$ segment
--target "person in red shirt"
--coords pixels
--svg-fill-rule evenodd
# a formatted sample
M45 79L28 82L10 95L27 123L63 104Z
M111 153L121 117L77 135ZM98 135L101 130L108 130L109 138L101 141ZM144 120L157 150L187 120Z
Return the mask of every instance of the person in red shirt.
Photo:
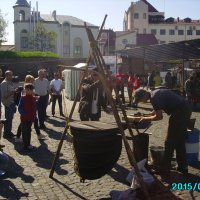
M119 96L119 92L121 93L120 96L122 99L123 104L125 104L124 88L124 87L126 76L127 75L123 74L122 69L119 69L118 71L118 75L117 73L115 77L116 79L116 90ZM116 103L118 103L117 101Z
M134 91L138 89L139 87L140 89L140 82L139 78L137 74L134 74L134 80L133 87Z
M133 91L132 95L134 96L135 89L136 91L139 87L140 89L140 81L138 76L136 75L138 74L134 74L134 78L133 87ZM133 107L136 108L137 108L137 103L133 103Z
M37 111L36 104L36 98L37 97L33 96L33 91L34 87L33 84L26 84L25 87L25 95L23 96L21 96L18 108L18 110L21 116L21 121L22 137L24 145L24 149L27 150L31 150L35 148L30 144L31 138L31 127L36 118L36 109Z
M130 70L128 77L128 85L127 89L128 89L129 102L129 106L133 105L132 104L132 99L133 101L132 96L133 90L134 80L134 76Z

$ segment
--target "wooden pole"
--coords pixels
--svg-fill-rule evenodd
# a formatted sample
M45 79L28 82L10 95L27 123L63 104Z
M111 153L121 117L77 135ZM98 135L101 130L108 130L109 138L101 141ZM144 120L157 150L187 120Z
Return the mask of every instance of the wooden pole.
M78 96L79 96L82 84L87 73L87 67L89 63L90 62L92 57L92 53L90 53L88 57L87 62L84 73L79 86L75 99L68 118L66 118L67 122L66 126L63 132L58 146L57 151L52 164L51 170L49 176L51 178L52 178L54 173L57 162L59 158L60 153L63 143L64 139L69 128L69 123L72 118L73 113L77 102L78 100ZM100 37L102 32L107 16L106 14L105 16L103 22L100 29L99 33L97 37L97 41Z
M94 56L95 62L97 66L99 72L98 74L102 84L103 84L103 88L104 88L108 98L110 104L113 110L113 113L120 132L122 136L125 146L126 150L130 163L134 168L139 182L142 189L144 193L144 195L146 199L150 199L147 188L139 171L134 155L126 138L118 112L115 104L114 103L111 93L107 86L106 79L106 77L104 73L104 69L106 69L104 63L101 61L104 59L102 59L100 51L96 50L98 49L98 47L92 33L90 29L86 27L87 32L88 36L91 46L92 51Z

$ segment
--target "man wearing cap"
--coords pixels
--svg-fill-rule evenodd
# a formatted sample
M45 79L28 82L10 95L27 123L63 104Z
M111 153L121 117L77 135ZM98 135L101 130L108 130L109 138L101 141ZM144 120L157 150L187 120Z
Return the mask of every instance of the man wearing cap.
M168 131L165 142L165 152L162 166L162 170L166 172L170 172L171 162L171 158L172 160L174 150L176 150L176 157L178 165L177 170L183 173L187 173L188 171L186 160L186 152L185 143L187 128L190 119L191 113L191 108L187 100L172 91L168 89L158 89L151 92L143 89L139 89L135 91L134 99L135 97L135 103L142 102L146 103L149 99L153 107L153 111L147 115L141 117L140 121L155 121L163 119L163 111L170 115L168 127Z

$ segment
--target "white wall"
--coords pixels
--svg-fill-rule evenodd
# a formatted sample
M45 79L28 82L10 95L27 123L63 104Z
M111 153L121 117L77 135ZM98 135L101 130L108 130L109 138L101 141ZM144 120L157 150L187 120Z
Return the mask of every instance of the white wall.
M127 40L127 44L131 44L136 45L136 37L137 33L136 32L132 32L127 34L126 34L116 37L116 39L115 46L116 50L120 50L125 48L126 44L123 43L124 38L125 39Z

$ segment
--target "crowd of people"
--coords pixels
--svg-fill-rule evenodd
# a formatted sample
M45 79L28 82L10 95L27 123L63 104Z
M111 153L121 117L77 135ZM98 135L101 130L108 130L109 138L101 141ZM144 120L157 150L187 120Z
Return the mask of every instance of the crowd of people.
M173 86L173 81L170 72L167 73L165 77L165 89L158 88L161 86L162 80L158 71L152 71L144 85L144 80L131 72L127 75L123 73L122 69L119 69L117 75L108 74L107 84L110 91L112 93L114 87L118 96L122 99L122 103L125 104L125 99L124 90L126 86L129 99L129 105L136 107L139 102L147 102L149 99L153 107L154 111L147 115L141 117L141 121L147 121L162 120L162 111L164 111L170 115L168 132L165 143L165 162L163 165L168 171L174 149L176 149L177 154L178 170L184 173L187 172L187 167L185 155L185 134L187 130L187 125L191 115L190 103L191 101L196 102L194 99L200 96L200 82L199 75L194 70L185 84L186 94L187 99L174 93L171 89ZM59 77L59 73L55 72L54 75L54 79L50 81L46 79L47 73L45 69L38 70L38 77L36 78L30 75L25 76L24 86L22 87L15 88L12 79L13 75L12 71L5 71L5 78L1 84L1 101L5 109L5 116L6 122L4 125L3 138L9 138L16 137L15 142L23 142L24 150L29 151L33 150L35 148L31 144L31 128L33 123L38 139L46 139L46 135L43 135L40 130L46 130L45 122L48 117L46 111L50 101L52 104L51 110L53 118L55 115L55 107L56 101L58 101L60 116L65 117L63 112L62 103L62 81ZM78 110L81 121L99 121L101 117L101 112L102 108L106 113L110 113L110 109L108 108L109 102L98 75L98 70L96 67L84 80L81 86L80 102ZM18 110L21 120L16 135L12 133L12 127L14 115ZM5 146L0 142L0 149ZM119 102L115 101L117 105Z
M24 82L24 86L20 86L15 88L14 84L12 80L13 76L13 72L9 70L5 72L5 77L1 84L1 101L5 109L5 115L6 123L4 124L3 137L6 138L11 138L15 137L15 142L23 142L24 150L30 151L34 149L34 146L31 145L31 127L33 123L35 130L39 140L45 139L46 135L42 134L40 130L46 130L45 120L49 117L46 112L48 106L50 101L49 98L50 97L52 105L51 109L53 118L55 115L55 109L56 101L58 100L60 115L61 117L65 117L64 116L62 105L62 81L59 77L59 75L56 71L54 74L54 79L49 82L46 77L47 77L47 73L46 69L40 69L38 72L38 76L39 77L35 78L31 75L26 75ZM18 127L16 135L12 131L12 127L14 115L17 112L19 112L21 121ZM20 138L22 134L22 139Z

